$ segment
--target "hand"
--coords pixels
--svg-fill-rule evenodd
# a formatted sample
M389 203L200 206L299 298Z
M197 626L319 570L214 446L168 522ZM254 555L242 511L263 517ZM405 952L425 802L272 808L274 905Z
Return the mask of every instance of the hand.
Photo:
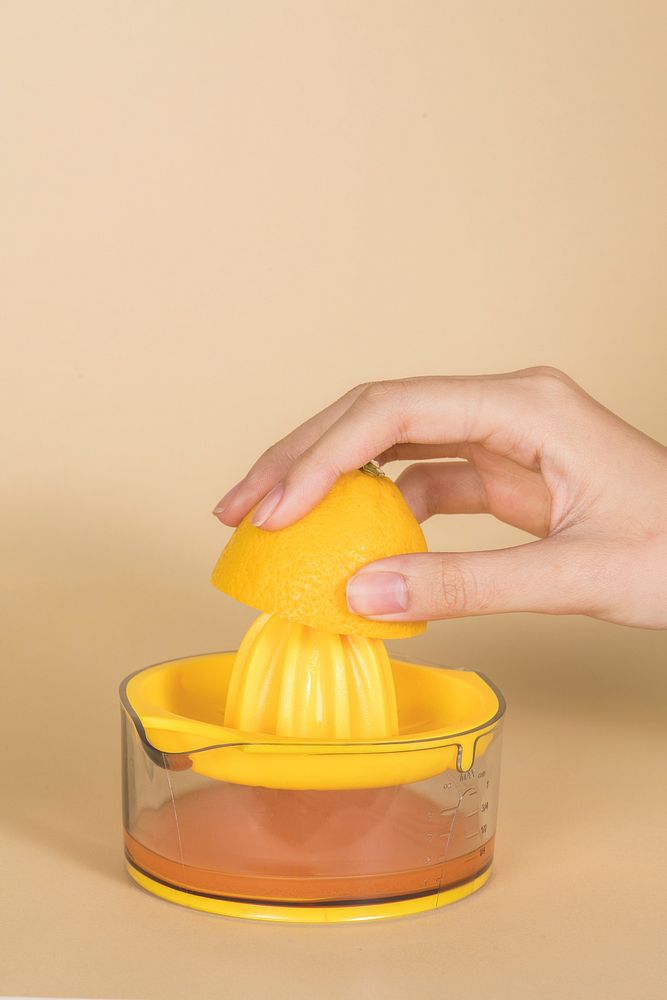
M562 372L547 367L498 375L474 377L420 377L359 385L268 449L213 511L225 524L234 525L262 498L253 520L269 531L288 525L308 512L327 492L341 473L359 467L375 457L380 464L399 459L459 459L437 463L416 461L396 481L420 522L437 513L488 513L541 539L505 549L470 553L426 553L392 557L367 564L348 581L349 609L374 620L415 620L522 611L556 614L584 614L617 623L654 628L667 627L667 449L607 410Z

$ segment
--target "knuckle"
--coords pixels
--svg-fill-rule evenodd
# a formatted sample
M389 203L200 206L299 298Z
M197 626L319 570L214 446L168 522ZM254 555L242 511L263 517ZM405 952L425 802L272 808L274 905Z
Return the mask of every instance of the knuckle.
M567 377L563 371L555 366L549 365L539 365L537 366L533 366L530 370L532 374L542 376L556 380L560 380Z
M267 466L263 462L262 465L257 464L245 475L245 485L252 490L257 489L261 489L267 477Z
M363 389L362 394L365 398L374 401L385 401L388 397L392 398L400 396L409 386L410 379L398 378L400 379L390 379L366 383Z
M274 444L264 451L246 474L245 479L246 484L252 488L257 487L261 487L272 472L276 468L280 465L280 448L279 444Z
M368 382L364 387L361 393L361 397L369 404L383 403L392 392L392 382L388 381Z
M534 385L540 393L545 393L555 395L559 397L570 392L577 385L566 373L555 367L549 366L539 366L530 370L531 378Z
M401 443L407 439L409 421L405 396L407 385L406 379L397 379L369 383L357 399L357 403L371 411L381 411L390 417L397 443Z
M439 567L439 571L434 582L434 597L447 615L456 616L478 609L479 601L479 595L477 583L473 575L465 570L454 560L441 560Z
M410 465L401 473L396 482L400 489L412 488L421 495L428 517L438 513L440 496L439 491L439 483L435 468L427 462L418 462Z
M424 480L427 474L427 463L412 463L402 471L396 480L397 484L411 483L415 481L420 481Z
M344 471L340 462L333 456L329 454L323 455L318 442L304 451L297 461L295 461L285 479L286 483L290 483L298 481L304 481L312 478L331 486Z

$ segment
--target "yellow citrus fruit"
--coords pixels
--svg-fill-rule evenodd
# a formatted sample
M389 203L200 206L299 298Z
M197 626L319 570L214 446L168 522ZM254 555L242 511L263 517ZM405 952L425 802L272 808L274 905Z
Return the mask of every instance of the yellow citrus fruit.
M394 555L427 551L427 545L421 528L393 480L371 467L371 471L355 470L342 474L325 497L301 519L283 528L271 531L250 524L252 509L237 527L219 558L212 575L213 584L228 595L260 611L276 614L289 621L345 635L354 634L383 639L413 636L425 631L425 622L376 622L350 612L346 602L347 579L366 563Z

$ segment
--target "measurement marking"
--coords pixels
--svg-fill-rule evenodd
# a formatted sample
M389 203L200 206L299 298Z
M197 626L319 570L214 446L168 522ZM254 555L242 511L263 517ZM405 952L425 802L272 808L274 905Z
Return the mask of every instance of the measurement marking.
M446 808L442 810L441 809L439 815L445 815L454 812L456 812L458 808L458 804L457 806Z
M470 834L467 834L465 839L471 839L480 836L480 835L478 831Z
M470 818L474 816L479 814L479 810L476 810L465 814L467 818Z

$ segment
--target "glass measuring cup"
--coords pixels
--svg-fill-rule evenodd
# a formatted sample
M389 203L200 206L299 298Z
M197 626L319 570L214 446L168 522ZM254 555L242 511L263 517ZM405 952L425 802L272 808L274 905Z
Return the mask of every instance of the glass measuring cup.
M451 691L467 685L477 700L465 704L459 731L411 730L397 740L345 743L265 738L229 731L216 742L215 705L206 719L193 719L197 695L213 701L205 683L233 652L164 663L126 679L121 686L124 761L123 766L125 847L130 874L145 888L173 901L219 913L289 921L370 919L435 908L478 889L489 877L494 849L504 700L491 683L474 672L444 671L393 660L400 706L412 697L412 713L404 711L404 727L425 711L414 688L449 675ZM162 716L138 711L135 678L163 682ZM464 725L472 704L478 711L472 727ZM187 721L204 727L188 731ZM438 678L419 672L438 671Z

